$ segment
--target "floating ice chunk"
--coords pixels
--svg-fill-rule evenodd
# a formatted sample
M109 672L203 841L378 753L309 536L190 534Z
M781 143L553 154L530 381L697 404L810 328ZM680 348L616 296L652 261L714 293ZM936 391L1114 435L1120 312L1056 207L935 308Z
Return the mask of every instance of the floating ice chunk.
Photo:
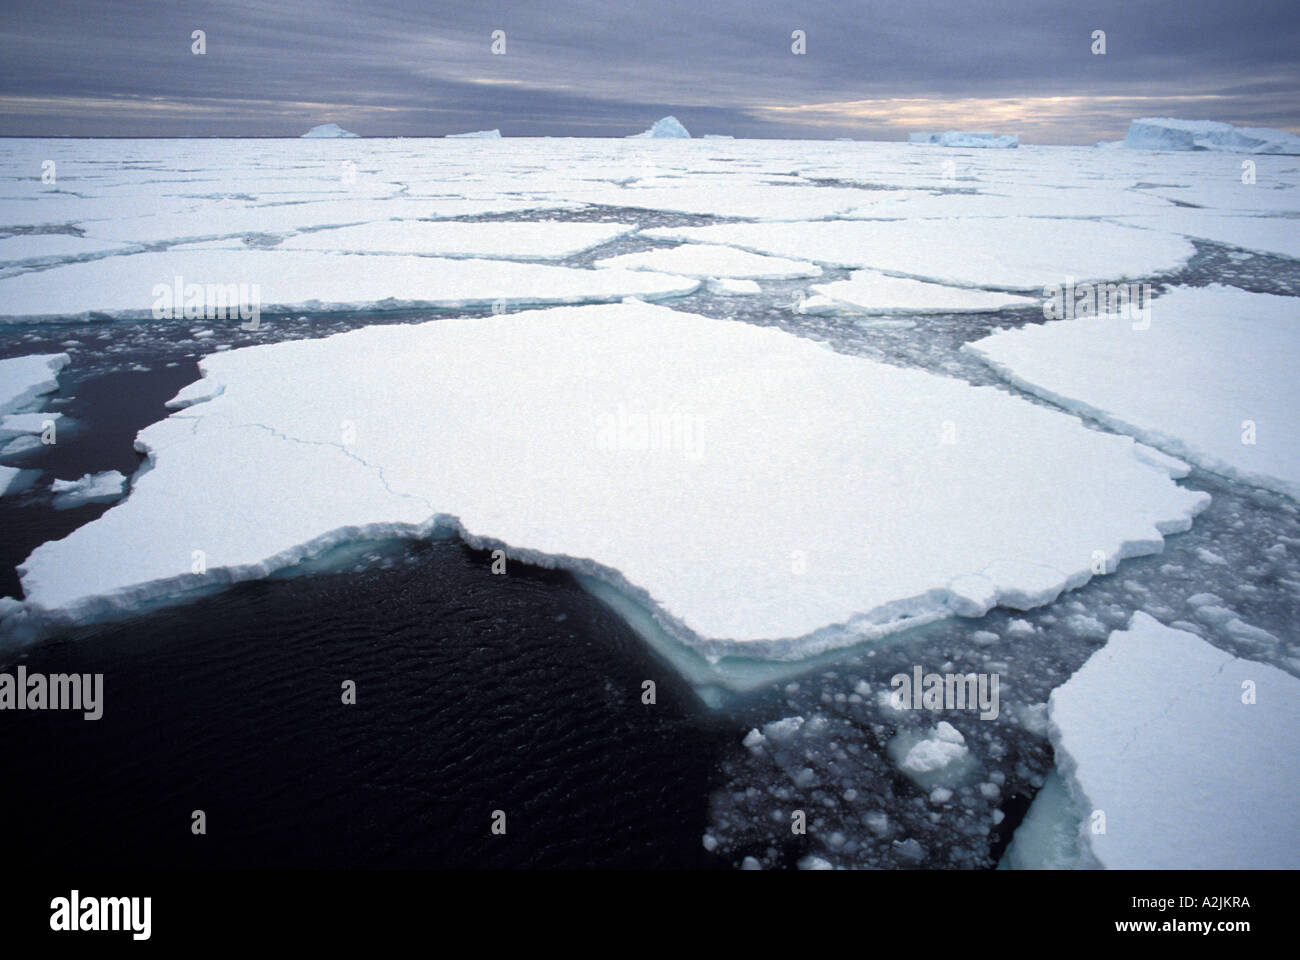
M741 869L747 871L758 870L762 869L760 861L756 858L752 856L747 856L742 860Z
M690 138L690 134L682 124L673 116L667 116L655 122L651 128L639 134L632 135L630 138Z
M58 391L57 374L71 361L68 353L29 355L0 360L0 415L19 410L29 405L39 396Z
M436 522L451 525L474 545L502 544L520 558L588 573L641 604L671 636L708 653L798 658L954 615L948 583L967 575L987 578L983 603L1042 604L1090 579L1093 551L1121 558L1161 549L1165 534L1186 529L1208 500L1135 457L1132 439L1088 429L1077 419L999 390L844 354L777 330L632 302L403 325L375 325L327 338L296 340L211 354L200 362L210 397L144 429L136 440L153 465L134 479L131 496L64 539L41 545L21 567L30 604L75 615L222 582L263 576L339 542L368 537L426 535ZM270 484L295 490L295 510L264 494ZM792 544L805 551L805 574L792 573ZM192 574L191 551L205 551L206 574ZM350 439L339 432L344 420L356 425Z
M176 275L195 285L257 285L263 313L428 306L455 307L492 304L579 303L612 300L631 295L651 299L683 295L700 287L697 280L638 271L575 269L557 266L476 259L443 259L414 256L375 256L322 252L263 250L176 250L63 266L0 280L0 310L3 316L63 318L99 313L126 318L152 317L161 288L170 288Z
M277 250L301 250L383 254L414 254L451 257L478 257L490 259L565 259L636 231L635 225L611 223L521 221L427 221L392 220L309 232L288 238L278 246Z
M345 130L333 122L314 126L301 136L301 138L357 138L358 135Z
M798 861L798 868L801 870L833 870L834 868L830 862L814 855L809 855Z
M713 293L728 296L735 296L756 295L761 293L761 288L757 282L750 280L723 278L714 278L707 281L707 289Z
M1218 285L1205 288L1178 288L1152 302L1149 327L1110 317L1064 320L999 332L963 348L984 360L1006 380L1074 412L1093 417L1148 444L1207 469L1300 498L1300 447L1288 427L1300 405L1300 339L1296 335L1300 304L1295 298L1247 292Z
M646 270L703 278L789 279L821 276L821 268L808 262L760 255L726 246L689 243L670 248L662 248L617 256L595 261L594 266L601 267Z
M445 138L454 139L500 139L502 135L499 129L495 129L453 134L447 134Z
M811 286L814 293L831 301L841 309L856 313L943 312L994 311L1011 308L1039 306L1041 301L1033 298L989 291L949 286L904 278L887 276L874 271L863 270L854 272L848 280ZM805 312L814 312L805 303Z
M973 768L974 762L962 734L946 721L940 721L931 731L919 731L906 729L897 734L888 744L888 752L900 770L924 789L932 789L939 785L951 786L956 784Z
M1081 848L1079 824L1085 819L1087 811L1081 810L1058 772L1054 770L1049 773L1004 853L999 869L1081 869L1097 866L1096 861Z
M1300 681L1274 667L1233 657L1189 633L1166 627L1144 613L1135 613L1126 631L1118 631L1049 699L1050 734L1072 805L1050 797L1042 802L1061 809L1043 819L1059 823L1067 814L1080 846L1080 859L1119 869L1293 869L1300 865L1300 808L1293 797L1300 774ZM1104 815L1105 830L1100 832L1095 811Z
M946 284L1041 291L1046 284L1063 282L1066 277L1096 280L1143 278L1183 266L1196 248L1184 237L1096 221L1068 221L1022 217L972 218L940 220L853 221L735 224L651 229L643 232L646 237L726 244L766 254L811 260L822 264L875 270Z
M915 144L931 144L948 147L977 148L1015 148L1019 146L1018 135L1010 134L1001 135L988 132L966 132L951 130L940 132L909 133L909 142Z
M78 480L54 480L51 485L51 490L55 495L53 504L56 509L70 509L90 503L109 502L121 498L125 491L127 478L116 470L84 475Z
M788 744L795 736L803 726L805 722L805 718L801 716L794 716L766 724L763 729L764 736L776 743L783 745Z
M0 465L0 496L18 492L21 484L21 475L28 472L17 468Z
M1242 153L1273 154L1300 154L1300 137L1285 131L1269 128L1237 127L1227 123L1212 121L1198 121L1152 117L1134 119L1122 144L1127 148L1169 151L1209 150Z
M7 440L14 437L26 434L40 434L45 430L47 424L56 422L63 416L59 412L32 412L31 413L11 414L0 416L0 440Z

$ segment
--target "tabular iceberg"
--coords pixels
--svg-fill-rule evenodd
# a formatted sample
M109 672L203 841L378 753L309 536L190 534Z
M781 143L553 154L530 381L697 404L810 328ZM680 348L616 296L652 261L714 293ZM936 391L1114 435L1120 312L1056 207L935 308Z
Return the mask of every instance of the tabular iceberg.
M1018 135L1008 134L1001 135L988 132L966 132L951 130L940 132L921 132L909 134L909 143L918 144L931 144L948 147L977 148L1015 148L1019 146Z
M502 135L499 129L487 130L453 134L447 134L445 138L458 139L500 139Z
M1270 128L1236 127L1228 123L1212 121L1200 121L1153 117L1134 119L1124 140L1119 142L1125 147L1137 149L1172 151L1204 150L1243 153L1300 155L1300 137L1282 130Z

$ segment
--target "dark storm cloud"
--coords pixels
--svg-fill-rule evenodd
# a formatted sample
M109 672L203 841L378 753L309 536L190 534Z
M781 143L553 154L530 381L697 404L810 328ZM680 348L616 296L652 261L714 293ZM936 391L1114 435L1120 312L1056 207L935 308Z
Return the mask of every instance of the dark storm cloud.
M1038 142L1084 142L1120 136L1132 115L1164 114L1293 128L1300 126L1300 77L1295 54L1300 38L1300 6L1293 1L1228 3L1197 0L996 3L985 0L895 0L892 4L774 0L678 0L419 3L415 0L305 0L198 2L45 0L8 4L0 16L0 133L15 135L292 135L329 119L365 135L434 135L493 126L513 135L626 135L671 112L693 130L751 136L899 136L926 125L999 127ZM1107 55L1091 54L1091 32L1106 30ZM191 54L191 32L206 31L207 55ZM791 53L791 32L806 31L807 55ZM493 30L506 33L506 55L490 53Z

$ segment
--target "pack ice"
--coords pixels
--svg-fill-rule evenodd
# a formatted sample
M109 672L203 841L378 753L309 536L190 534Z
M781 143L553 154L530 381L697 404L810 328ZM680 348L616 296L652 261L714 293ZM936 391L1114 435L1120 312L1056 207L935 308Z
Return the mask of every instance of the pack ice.
M642 231L647 237L729 245L755 252L843 267L868 268L907 277L955 285L1039 291L1046 284L1063 282L1068 274L1078 279L1111 280L1148 277L1183 265L1196 251L1190 240L1180 236L1100 222L1021 218L969 218L960 219L721 224L698 227L658 228Z
M1049 734L1056 752L1058 781L1038 795L1006 854L1010 864L1022 867L1100 866L1119 869L1294 869L1300 865L1300 808L1294 801L1300 772L1300 681L1272 666L1233 657L1191 633L1173 629L1140 611L1049 698Z
M411 255L376 256L322 251L272 250L230 250L194 247L61 266L38 272L0 279L0 317L61 319L96 314L127 318L150 318L161 293L179 278L186 284L257 287L262 313L427 306L456 307L497 303L584 303L632 296L653 299L689 294L699 286L698 280L640 271L575 269L548 265L480 259L448 259Z
M1294 416L1300 405L1300 386L1295 373L1300 364L1300 302L1296 298L1254 293L1217 285L1205 288L1177 288L1151 303L1149 325L1113 316L1077 318L1001 331L963 348L984 360L1006 380L1076 413L1088 416L1202 467L1300 499L1300 449L1294 441Z
M181 410L138 434L151 467L136 474L128 498L65 538L39 546L19 569L30 607L80 617L215 583L260 577L346 539L427 535L435 525L457 529L470 544L506 548L512 557L592 574L649 611L668 634L713 656L736 650L794 658L954 614L977 616L1000 603L1022 608L1043 604L1089 579L1097 554L1111 571L1121 558L1160 551L1164 534L1186 530L1209 496L1181 488L1128 438L1089 430L1075 418L994 389L848 355L781 331L629 302L360 329L322 339L292 341L213 354L200 361L203 377L171 402ZM197 550L206 570L192 572Z

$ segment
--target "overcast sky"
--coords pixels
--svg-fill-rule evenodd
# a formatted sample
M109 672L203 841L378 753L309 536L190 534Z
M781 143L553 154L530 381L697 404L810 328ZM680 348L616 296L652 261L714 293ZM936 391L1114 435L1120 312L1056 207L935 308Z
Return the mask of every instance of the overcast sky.
M507 136L624 136L672 113L694 134L724 133L748 137L843 137L901 139L911 130L950 128L1018 133L1029 143L1086 143L1122 137L1132 116L1169 115L1300 130L1300 2L1296 0L1089 0L1085 2L960 0L512 0L4 0L0 15L0 135L164 136L292 136L330 120L364 136L428 136L497 127ZM1106 55L1091 53L1093 30L1105 30ZM192 31L206 32L206 54L192 54ZM795 30L806 33L806 54L791 52ZM492 54L492 33L505 32L505 54Z

